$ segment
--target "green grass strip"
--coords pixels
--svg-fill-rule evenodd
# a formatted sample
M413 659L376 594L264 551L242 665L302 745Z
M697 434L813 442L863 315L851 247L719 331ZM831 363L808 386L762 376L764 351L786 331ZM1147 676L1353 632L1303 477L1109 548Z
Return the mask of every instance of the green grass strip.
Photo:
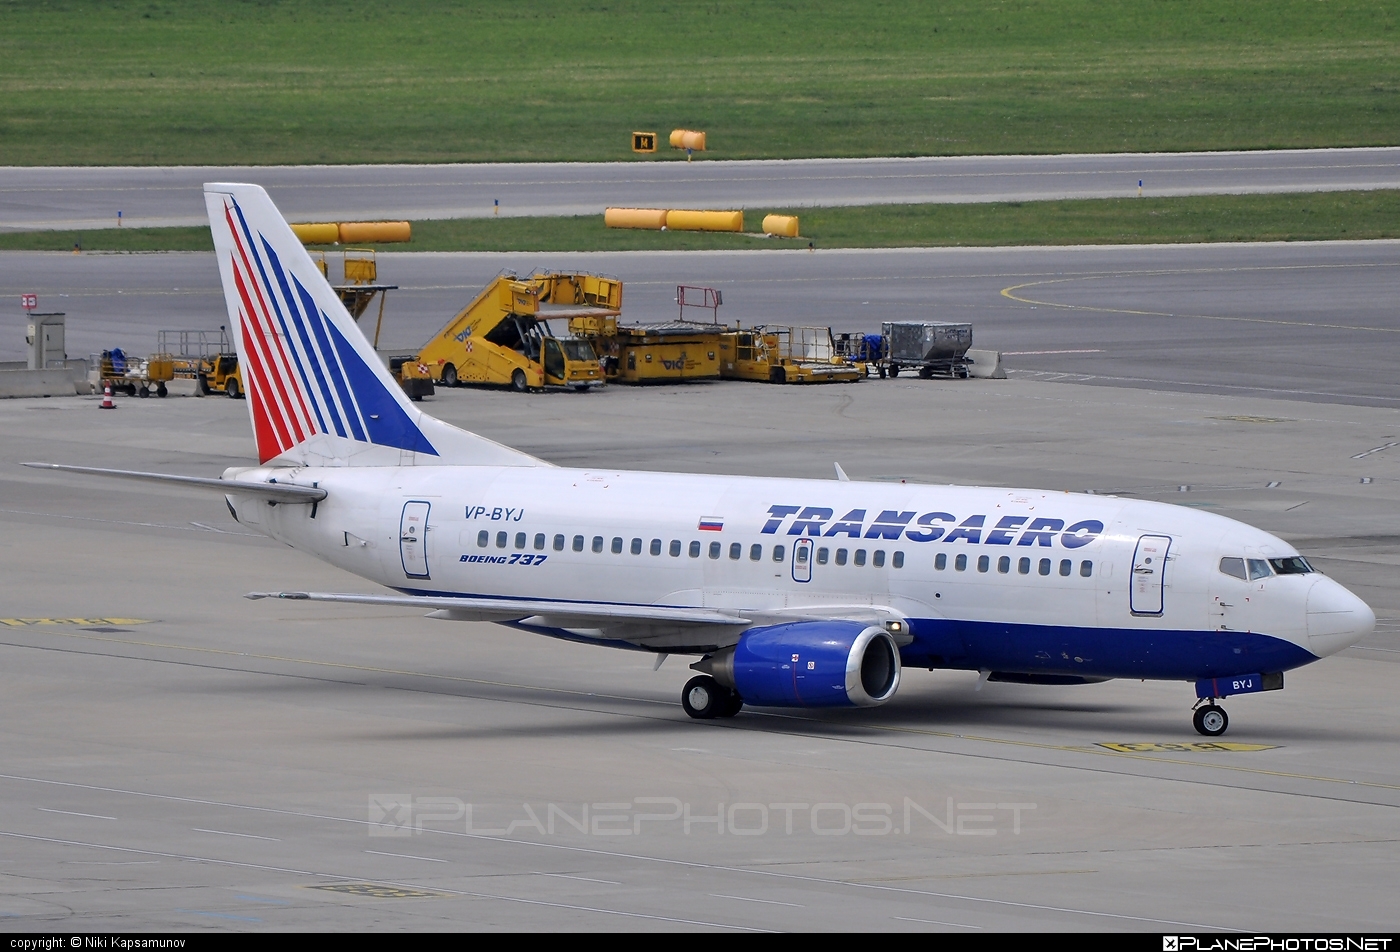
M992 246L1376 239L1400 237L1400 189L1290 194L1236 195L1003 203L897 205L803 209L746 210L745 226L756 229L769 211L799 215L804 238L793 240L765 238L746 234L606 229L601 216L480 218L413 222L413 242L374 246L383 251L515 251L530 252L803 248L810 242L819 248ZM0 233L0 250L70 251L78 243L84 251L212 251L207 227Z
M380 0L371 4L317 0L0 0L0 165L234 165L516 161L674 161L671 149L641 160L629 151L633 130L705 129L711 157L723 158L1215 150L1400 143L1400 5L1391 0L807 0L605 0Z

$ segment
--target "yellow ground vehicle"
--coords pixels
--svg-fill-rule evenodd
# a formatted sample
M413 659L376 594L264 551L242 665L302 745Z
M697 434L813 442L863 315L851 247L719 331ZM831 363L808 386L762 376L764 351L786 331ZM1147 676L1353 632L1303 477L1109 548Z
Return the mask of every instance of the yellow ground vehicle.
M122 392L130 396L150 397L152 390L159 397L165 397L168 391L166 385L175 375L170 355L163 353L153 355L149 358L133 358L126 356L119 348L99 354L99 387L111 386L114 392Z
M391 368L410 395L414 395L415 380L423 379L449 387L464 383L500 385L523 391L554 386L583 390L606 382L598 357L588 340L555 337L547 322L556 319L616 317L621 308L621 281L592 274L540 273L524 278L508 273L499 275L412 358L391 358Z
M678 321L645 325L619 326L614 318L579 317L571 319L569 325L571 334L589 341L602 359L607 379L636 384L718 378L720 374L719 359L720 336L725 329L722 325Z
M214 392L221 392L234 399L244 398L246 394L236 353L229 352L212 355L201 359L197 375L198 385L201 393L207 395Z
M866 376L866 365L848 361L837 354L829 327L759 326L748 330L740 329L723 334L720 343L720 375L727 379L762 381L779 384L794 383L854 382Z
M168 363L170 374L166 379L176 377L196 380L201 396L219 392L236 399L246 396L236 352L228 336L226 327L221 326L217 335L210 331L196 330L161 330L158 337L160 353L150 358L153 366L158 360Z

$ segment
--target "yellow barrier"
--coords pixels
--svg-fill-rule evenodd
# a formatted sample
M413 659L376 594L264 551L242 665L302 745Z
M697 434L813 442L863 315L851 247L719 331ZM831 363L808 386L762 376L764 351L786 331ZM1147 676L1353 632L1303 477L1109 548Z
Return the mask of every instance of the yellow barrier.
M333 244L340 240L339 235L339 226L334 223L312 223L308 224L292 224L291 227L296 237L305 244Z
M767 215L762 222L762 229L764 233L776 236L794 238L799 236L799 220L797 216L775 215Z
M677 129L670 132L669 143L673 149L687 149L702 152L706 150L706 133L702 131L697 131Z
M339 240L343 243L374 243L407 242L411 240L411 225L408 221L387 222L342 222L339 226Z
M611 228L626 228L660 230L667 227L668 211L663 209L613 208L606 208L605 213L605 226Z
M735 232L743 232L743 211L733 211L670 210L667 215L666 224L670 230L724 231Z

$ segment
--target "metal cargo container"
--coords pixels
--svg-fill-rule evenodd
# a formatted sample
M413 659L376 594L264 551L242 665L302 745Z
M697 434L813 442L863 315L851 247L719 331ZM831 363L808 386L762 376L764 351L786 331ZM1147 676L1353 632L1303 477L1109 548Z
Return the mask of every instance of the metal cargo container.
M921 376L930 376L935 373L959 376L967 376L967 352L972 343L972 325L967 323L929 322L888 322L882 324L882 336L884 340L884 353L880 369L895 377L902 369L917 369Z

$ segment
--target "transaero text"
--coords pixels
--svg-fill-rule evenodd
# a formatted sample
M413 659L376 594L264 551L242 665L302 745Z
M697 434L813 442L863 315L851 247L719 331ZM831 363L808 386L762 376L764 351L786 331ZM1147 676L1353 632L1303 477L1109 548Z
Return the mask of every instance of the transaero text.
M1097 520L1083 520L1068 526L1065 519L1024 515L1003 515L990 525L986 514L973 514L961 519L950 513L883 510L870 520L865 509L854 509L837 519L832 508L813 506L773 505L768 510L769 517L761 531L765 534L781 534L785 528L787 536L838 537L895 540L902 538L915 542L931 542L1052 547L1057 540L1062 547L1074 549L1087 545L1103 534L1104 524Z

